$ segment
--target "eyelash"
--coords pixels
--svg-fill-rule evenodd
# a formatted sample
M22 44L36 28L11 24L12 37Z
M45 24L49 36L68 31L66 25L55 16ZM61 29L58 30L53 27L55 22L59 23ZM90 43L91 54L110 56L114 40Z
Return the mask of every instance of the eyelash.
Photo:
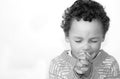
M83 41L74 41L77 43L81 43ZM99 41L92 41L90 42L96 43Z
M76 41L74 42L80 43L83 41Z
M97 43L99 41L92 41L93 43Z

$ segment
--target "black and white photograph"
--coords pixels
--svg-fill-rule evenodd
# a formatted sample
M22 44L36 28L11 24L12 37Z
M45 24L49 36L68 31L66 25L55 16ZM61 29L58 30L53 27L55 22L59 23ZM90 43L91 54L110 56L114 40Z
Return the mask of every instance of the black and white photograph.
M0 0L0 79L120 79L120 35L119 37L120 31L120 0Z

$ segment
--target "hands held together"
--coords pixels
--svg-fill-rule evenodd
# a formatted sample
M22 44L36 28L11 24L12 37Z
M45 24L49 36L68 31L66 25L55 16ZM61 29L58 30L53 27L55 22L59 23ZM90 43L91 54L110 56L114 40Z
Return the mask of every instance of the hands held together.
M85 53L80 53L79 57L76 63L76 65L75 65L73 70L76 75L80 78L83 78L90 77L91 72L92 68L92 64L89 59L88 59L90 55L88 55L84 52Z

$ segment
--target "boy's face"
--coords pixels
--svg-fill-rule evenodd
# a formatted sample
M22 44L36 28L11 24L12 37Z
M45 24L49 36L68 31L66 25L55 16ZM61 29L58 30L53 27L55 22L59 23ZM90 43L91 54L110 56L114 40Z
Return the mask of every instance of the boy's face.
M75 19L74 19L71 24L71 27L69 31L69 36L66 36L66 41L69 42L71 47L72 53L77 59L79 55L81 52L79 51L83 50L89 53L93 59L96 55L97 55L101 46L101 42L104 40L103 35L102 25L98 20L94 20L90 22L89 21L85 21L81 19L82 20L78 21Z

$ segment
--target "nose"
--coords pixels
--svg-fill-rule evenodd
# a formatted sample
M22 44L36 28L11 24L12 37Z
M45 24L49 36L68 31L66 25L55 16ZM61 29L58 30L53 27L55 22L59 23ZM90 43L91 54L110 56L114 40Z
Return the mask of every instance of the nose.
M85 45L84 43L83 50L85 51L89 51L91 47L87 42Z

